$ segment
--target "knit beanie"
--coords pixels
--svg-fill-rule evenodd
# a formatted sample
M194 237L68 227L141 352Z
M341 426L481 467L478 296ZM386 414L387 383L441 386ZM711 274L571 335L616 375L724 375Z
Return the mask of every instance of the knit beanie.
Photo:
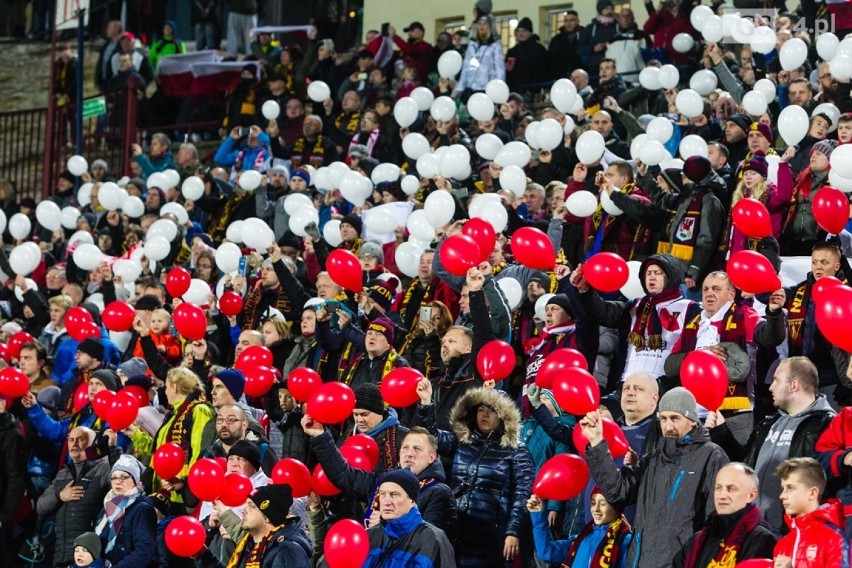
M235 401L239 401L242 397L245 385L245 378L241 370L235 369L225 369L218 372L213 378L221 381L227 389Z
M147 468L134 457L128 454L123 454L118 459L111 469L112 474L118 471L124 472L132 476L135 483L139 483L141 476L146 469Z
M573 317L573 309L571 305L570 301L567 295L561 293L553 296L548 300L546 305L555 305L563 309L569 316Z
M383 415L385 411L385 406L379 388L375 385L371 383L366 383L359 386L354 390L355 400L355 409L367 410L376 414Z
M117 392L121 386L121 382L115 370L109 369L100 369L92 372L91 378L102 382L106 388L112 391Z
M384 311L389 311L392 305L395 292L395 286L394 288L390 282L380 281L369 289L368 295L371 300L382 307Z
M90 553L94 560L99 560L102 550L102 546L100 538L95 532L85 532L74 539L74 547L80 546L86 549Z
M363 223L358 215L351 214L345 216L341 218L341 224L348 224L354 228L359 236L363 229Z
M393 345L394 339L394 324L388 318L382 317L378 317L369 324L366 331L375 331L383 334L390 345Z
M613 3L612 0L599 0L596 5L596 9L598 14L602 13L603 10L608 7L613 7Z
M683 173L690 181L697 183L704 179L712 170L712 166L709 160L705 157L696 155L690 157L684 162Z
M309 172L302 168L297 168L292 171L290 178L291 179L295 178L299 178L305 181L308 186L311 184L311 176Z
M731 122L738 126L742 129L746 135L751 125L752 121L747 115L741 113L737 113L728 117L725 122Z
M763 152L758 151L750 158L743 162L742 172L753 171L761 175L764 179L767 177L768 165L767 161Z
M382 248L380 244L374 241L366 241L359 247L358 257L362 258L367 255L371 255L375 256L380 264L384 264L384 256Z
M117 369L119 374L128 378L140 375L144 375L148 370L148 366L144 358L138 357L134 357L119 365Z
M694 422L698 422L698 413L696 399L690 391L683 387L675 387L664 394L659 402L658 409L659 412L675 412Z
M246 440L240 440L233 445L228 452L228 457L235 456L241 457L245 459L257 470L259 470L261 466L260 452L258 446L253 442Z
M164 422L165 416L153 406L146 406L139 409L135 423L154 438Z
M833 140L826 139L818 142L813 145L810 152L811 156L813 153L818 151L826 156L826 158L830 158L833 151L837 148L838 144L837 141Z
M760 133L771 145L774 141L774 137L771 130L769 126L761 122L753 122L749 127L749 132L756 131Z
M401 487L412 501L416 501L419 495L420 489L420 483L416 476L408 469L395 469L389 471L382 476L379 482L379 486L385 483L395 483Z
M291 486L287 484L271 484L256 489L249 497L268 520L276 527L283 524L286 520L293 502Z
M99 338L94 338L90 337L81 342L77 347L77 351L81 352L91 357L100 361L104 361L104 346L102 342Z

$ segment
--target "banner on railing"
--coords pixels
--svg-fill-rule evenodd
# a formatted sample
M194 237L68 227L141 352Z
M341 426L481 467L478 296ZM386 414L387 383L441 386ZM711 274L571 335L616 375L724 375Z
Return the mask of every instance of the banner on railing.
M167 56L160 59L157 68L157 78L165 95L178 97L205 94L218 94L234 88L239 82L242 71L246 66L251 66L256 77L260 79L260 64L256 61L245 61L241 62L227 61L222 61L222 57L214 51L197 52Z

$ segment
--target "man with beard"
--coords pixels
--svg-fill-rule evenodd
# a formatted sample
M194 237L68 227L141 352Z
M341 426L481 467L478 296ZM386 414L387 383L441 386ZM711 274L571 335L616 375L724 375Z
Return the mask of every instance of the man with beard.
M225 394L218 388L217 382L222 384L222 378L230 385L230 380L224 373L240 373L234 370L228 370L218 373L213 381L213 405L217 412L215 423L215 432L209 437L205 434L204 440L213 439L212 443L203 451L201 457L227 457L230 450L238 441L245 440L253 442L259 448L261 468L267 475L271 475L278 458L255 419L245 409L246 405L235 401L228 390ZM214 420L208 424L214 425ZM228 399L230 402L221 402Z
M257 329L261 319L270 307L276 309L284 315L285 319L289 322L297 321L301 316L301 308L309 297L302 286L284 260L280 248L276 243L268 248L269 257L261 264L261 279L254 287L246 300L243 312L242 329L247 330ZM295 265L290 262L294 270Z

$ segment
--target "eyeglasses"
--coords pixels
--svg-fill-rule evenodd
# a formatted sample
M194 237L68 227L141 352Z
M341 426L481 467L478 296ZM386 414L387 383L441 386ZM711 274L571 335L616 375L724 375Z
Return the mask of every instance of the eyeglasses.
M109 478L110 482L114 482L123 483L130 479L132 479L132 477L128 475L114 475Z
M217 417L215 421L215 425L222 425L227 423L229 425L233 425L241 421L238 417L233 417L225 418Z
M195 268L202 269L212 269L212 265L203 265L199 264L195 266L197 267Z

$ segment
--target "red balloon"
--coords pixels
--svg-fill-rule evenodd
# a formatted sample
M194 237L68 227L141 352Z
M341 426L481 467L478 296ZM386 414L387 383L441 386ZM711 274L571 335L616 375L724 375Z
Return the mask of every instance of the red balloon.
M227 316L236 316L242 312L243 306L243 299L238 293L231 291L227 291L222 294L218 301L218 306L220 311Z
M75 392L73 402L73 409L74 413L79 412L89 404L88 389L88 384L85 382L81 382L78 386Z
M207 319L203 310L199 307L183 301L174 311L173 318L175 328L186 340L195 341L205 338L207 327Z
M568 500L580 494L584 489L589 479L589 469L585 460L575 455L564 453L548 459L540 468L533 485L533 493L544 499L558 501Z
M84 340L90 338L100 339L102 336L101 328L94 322L89 322L91 323L79 325L76 329L76 334L71 337L79 342L85 341Z
M7 346L7 351L10 359L18 359L20 356L20 352L21 346L27 343L35 342L36 340L32 335L25 331L21 331L12 335L8 341Z
M401 408L415 404L420 400L417 390L417 386L420 380L424 378L423 374L413 368L407 367L401 367L393 370L384 377L380 384L380 392L384 401L390 406Z
M582 266L583 275L591 287L601 292L607 293L616 292L626 284L629 278L629 269L625 260L616 254L608 252L599 252L590 257Z
M239 473L229 473L225 475L223 488L219 500L228 507L236 507L244 505L249 495L253 489L252 483L248 477Z
M183 449L177 444L173 442L168 442L163 444L156 450L152 456L152 464L155 471L161 479L168 480L177 476L181 471L185 464L185 454Z
M812 288L812 297L815 303L821 302L822 293L833 286L842 285L842 283L838 278L831 276L824 276L815 282Z
M347 464L356 469L367 471L372 471L375 466L371 461L369 457L366 453L355 447L351 446L342 446L339 450Z
M196 461L189 470L187 481L192 492L199 500L206 501L214 501L219 497L223 489L225 474L225 467L215 460L208 458L203 458Z
M717 355L705 350L696 350L687 354L682 363L680 371L681 382L683 386L693 394L700 405L711 411L716 411L721 405L727 391L728 383L728 374L723 361Z
M572 368L579 368L583 370L587 370L587 362L584 356L579 352L573 349L567 348L562 348L552 352L545 357L540 366L535 378L535 383L543 389L552 389L553 381L567 369Z
M597 409L600 403L600 390L596 380L589 372L581 368L566 368L553 382L552 389L554 397L561 408L566 412L570 414L581 416Z
M137 399L132 393L123 390L115 394L107 414L107 421L109 425L113 430L118 431L123 430L131 425L137 419L139 408Z
M348 447L354 448L364 453L368 457L371 464L370 471L375 467L379 459L379 448L377 442L371 436L364 434L356 434L346 439L341 448Z
M264 366L256 366L244 370L245 381L245 385L244 389L246 394L251 397L259 397L265 395L271 388L275 382L276 376L274 372L271 368Z
M64 318L64 323L70 337L81 343L85 337L81 336L84 326L94 323L91 315L86 309L79 306L75 306L66 311Z
M2 358L7 364L12 362L11 361L11 357L7 346L5 343L0 343L0 358Z
M524 227L514 232L511 241L511 251L517 261L523 265L536 270L552 270L555 264L556 254L552 243L547 234L540 230L532 227Z
M513 371L516 365L516 355L511 345L501 340L494 339L485 344L478 352L476 361L477 369L484 380L492 380L499 381L508 377Z
M608 442L608 447L613 458L620 458L627 454L630 448L626 438L623 432L616 423L607 418L602 418L603 430L604 439ZM577 451L582 456L586 457L586 447L589 443L580 426L576 425L572 432L572 440Z
M727 263L727 273L733 285L744 292L755 294L772 292L781 288L781 281L769 260L758 252L747 250L741 250L732 254Z
M95 396L92 400L92 405L95 415L104 421L108 422L109 414L116 395L114 392L107 389L99 392ZM88 385L86 387L88 391Z
M27 375L17 368L8 367L0 371L0 393L9 399L20 398L27 394L30 390L30 384Z
M361 291L363 286L363 277L361 264L357 256L350 251L343 249L335 249L329 255L326 264L327 271L332 281L345 289L356 293Z
M470 268L474 267L480 262L481 252L477 242L472 238L463 234L456 234L447 238L441 246L439 253L440 259L443 266L451 274L459 276L465 276ZM491 251L489 248L489 255Z
M732 210L732 221L734 226L742 233L748 237L762 239L772 235L772 228L770 215L765 205L761 202L752 198L745 198L738 201Z
M330 382L322 385L311 397L307 405L307 414L322 424L338 424L350 417L355 405L355 399L353 391L348 385L338 382Z
M737 568L773 568L775 562L771 559L749 559L737 563L735 566Z
M125 302L117 300L107 304L101 317L104 325L108 330L119 332L129 331L132 327L133 321L136 315L135 309L129 304Z
M324 541L324 549L325 558L331 568L357 568L363 565L369 553L369 539L365 528L357 522L351 519L345 519L335 523L329 528Z
M271 367L273 364L273 356L269 348L261 345L253 345L246 348L240 353L234 366L237 369L244 371L252 367L260 366Z
M322 379L316 371L307 367L299 367L291 371L287 379L287 388L296 401L304 403L308 401L313 394L322 384Z
M816 191L812 204L812 211L814 218L820 227L831 234L840 234L849 220L849 198L841 191L832 187L822 187Z
M187 515L177 517L170 521L165 531L165 543L168 549L177 556L186 558L195 556L201 553L205 546L206 534L204 527L200 521L194 517Z
M175 267L167 274L165 285L170 296L174 298L179 298L189 290L192 278L190 272L181 267Z
M334 485L327 477L322 467L319 463L315 468L312 475L312 487L314 492L321 496L328 497L335 496L341 493L341 490Z
M480 251L479 262L486 262L494 248L496 241L496 234L492 224L481 218L472 218L464 223L462 230L462 234L472 238L476 243Z
M136 399L138 407L142 408L149 405L149 400L148 393L141 386L137 385L129 385L122 387L121 392L126 392L132 395Z
M830 343L848 352L852 350L852 336L849 332L849 323L852 319L852 288L844 285L830 287L821 293L820 300L816 305L816 322L819 330Z
M272 480L274 484L287 484L291 486L292 496L296 498L307 496L311 490L311 474L307 467L304 463L293 458L283 458L277 462L272 471Z

